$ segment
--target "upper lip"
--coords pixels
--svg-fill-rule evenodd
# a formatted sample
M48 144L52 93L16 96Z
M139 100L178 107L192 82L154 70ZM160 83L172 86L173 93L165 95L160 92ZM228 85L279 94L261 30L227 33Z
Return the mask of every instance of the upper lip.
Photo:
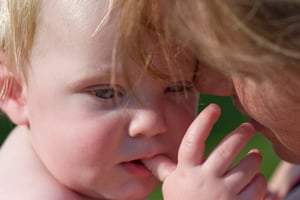
M156 156L156 155L160 155L159 154L155 154L151 156L142 156L134 158L128 161L129 162L135 161L138 160L146 160Z
M164 153L160 152L155 151L157 152L152 151L154 152L147 152L136 155L124 162L131 162L137 160L143 160L148 159L154 157L158 155L162 155Z

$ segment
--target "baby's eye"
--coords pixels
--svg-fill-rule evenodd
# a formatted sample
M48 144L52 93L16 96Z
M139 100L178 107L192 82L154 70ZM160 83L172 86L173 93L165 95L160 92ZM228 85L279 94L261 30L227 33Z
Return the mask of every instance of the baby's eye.
M197 96L197 94L196 90L195 90L192 82L177 82L170 85L164 90L165 95L169 98L169 99L177 104L185 104L192 101L189 100L196 100Z
M192 90L193 88L194 87L190 84L186 84L182 83L183 84L176 84L169 87L165 89L165 92L171 92L175 93L184 92L188 92Z
M123 93L117 89L115 88L99 88L101 89L96 89L91 92L95 95L95 96L104 100L115 99L121 98L123 95Z

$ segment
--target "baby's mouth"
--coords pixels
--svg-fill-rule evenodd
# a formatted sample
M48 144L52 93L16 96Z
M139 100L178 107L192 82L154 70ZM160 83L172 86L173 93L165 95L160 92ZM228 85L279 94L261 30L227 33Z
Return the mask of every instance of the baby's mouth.
M122 163L123 164L130 165L128 164L139 167L143 167L146 168L146 167L142 161L141 159L136 159L134 160L133 160Z
M145 166L142 162L141 160L137 159L138 160L129 161L136 165L140 165Z
M133 160L126 162L122 163L122 165L126 171L127 171L131 174L137 177L142 178L146 178L152 176L152 172L144 165L140 159L135 159L137 160Z

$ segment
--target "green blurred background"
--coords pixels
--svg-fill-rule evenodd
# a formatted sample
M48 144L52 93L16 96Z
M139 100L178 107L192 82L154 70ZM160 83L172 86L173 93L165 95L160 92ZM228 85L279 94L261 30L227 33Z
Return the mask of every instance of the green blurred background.
M222 112L221 119L217 123L208 139L206 148L207 146L206 154L209 154L213 148L217 145L224 136L235 128L241 123L247 121L247 117L242 115L234 108L230 97L215 97L207 95L202 95L200 99L199 110L201 110L205 107L210 103L215 103L221 106ZM278 157L274 153L269 143L262 135L256 134L246 147L245 149L237 159L237 161L241 159L242 156L246 155L249 150L253 148L257 148L262 152L263 156L263 161L261 171L267 178L269 178L279 161ZM5 116L5 115L0 113L0 144L4 141L6 136L13 127L13 126ZM149 197L149 200L162 200L162 197L160 187L158 187L156 191Z

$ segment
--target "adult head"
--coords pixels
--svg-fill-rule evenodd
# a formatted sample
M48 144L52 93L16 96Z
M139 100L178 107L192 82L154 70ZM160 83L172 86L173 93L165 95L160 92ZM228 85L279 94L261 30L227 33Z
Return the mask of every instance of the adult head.
M279 0L275 1L263 0L255 1L209 0L161 1L153 0L140 3L139 7L149 12L155 10L160 16L156 24L160 33L168 38L176 39L191 49L198 58L200 68L197 78L197 86L200 93L232 96L239 110L250 117L257 130L266 136L272 143L275 150L280 157L291 162L300 163L300 51L299 23L300 15L300 1L283 1ZM134 1L128 1L127 5L129 16L134 16L131 23L141 24L146 18L133 10ZM137 35L138 29L131 29L127 26L133 35Z

